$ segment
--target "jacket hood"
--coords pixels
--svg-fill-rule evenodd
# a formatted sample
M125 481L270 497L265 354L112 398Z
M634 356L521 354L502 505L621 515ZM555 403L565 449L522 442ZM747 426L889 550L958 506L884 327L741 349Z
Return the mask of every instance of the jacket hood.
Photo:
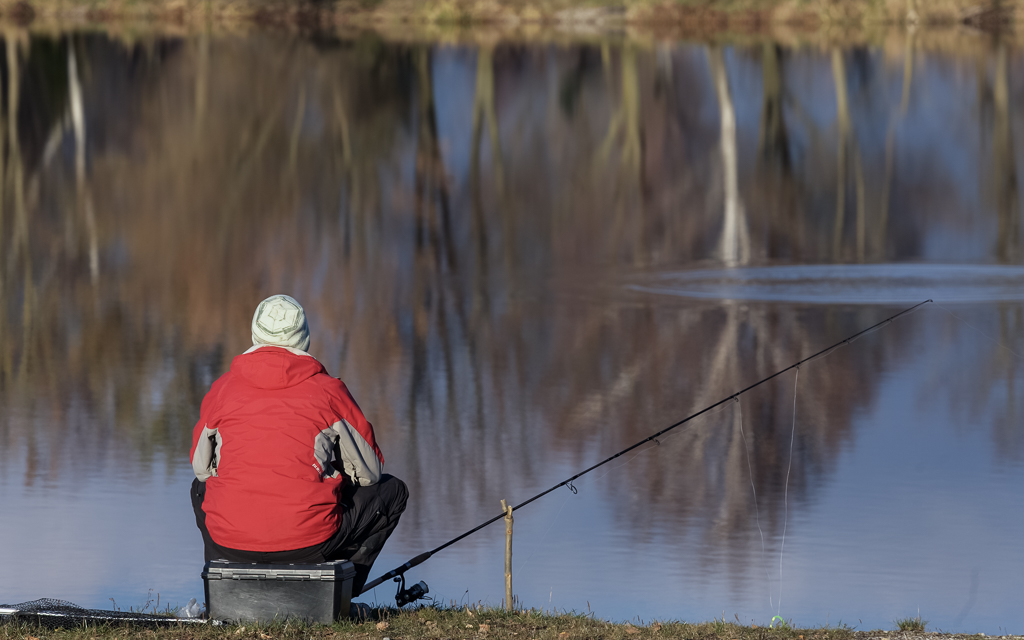
M310 355L286 348L270 346L259 346L235 357L232 361L230 370L253 386L263 389L281 389L294 386L319 373L327 373L322 364Z

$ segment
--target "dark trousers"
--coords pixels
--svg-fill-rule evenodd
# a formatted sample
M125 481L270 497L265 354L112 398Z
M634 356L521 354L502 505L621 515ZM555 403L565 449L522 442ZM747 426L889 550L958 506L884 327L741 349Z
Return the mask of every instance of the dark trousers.
M361 487L348 483L341 499L343 510L342 521L336 534L322 543L301 549L266 552L239 550L221 546L212 539L206 526L206 515L202 507L206 490L206 484L194 479L190 493L197 524L204 540L205 560L223 559L232 562L282 564L320 563L335 560L349 560L355 565L356 573L353 585L353 595L358 595L367 580L373 563L396 526L406 506L409 491L403 481L385 473L377 484Z

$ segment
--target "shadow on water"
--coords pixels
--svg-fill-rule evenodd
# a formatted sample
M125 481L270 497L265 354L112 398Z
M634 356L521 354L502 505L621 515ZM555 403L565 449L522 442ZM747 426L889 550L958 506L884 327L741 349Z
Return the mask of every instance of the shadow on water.
M0 489L17 499L126 473L141 482L185 483L191 430L203 393L247 344L252 306L267 294L286 290L305 304L314 334L312 353L347 382L378 429L391 469L419 490L395 543L403 553L426 549L491 515L500 497L515 501L806 355L892 314L893 304L933 297L966 305L916 316L833 356L798 385L783 380L665 441L640 463L596 480L603 498L592 514L596 552L615 555L618 535L658 556L682 544L688 553L663 563L671 576L725 585L708 591L755 612L750 576L763 576L761 533L774 553L782 531L824 504L871 427L864 416L892 409L892 377L921 363L922 345L934 340L956 353L956 377L916 379L906 397L942 396L949 423L966 420L995 453L983 464L1017 473L1024 451L1016 404L1022 317L1017 149L1021 149L1021 55L996 37L961 53L924 47L912 32L874 48L791 48L775 42L738 45L613 40L548 46L502 41L475 47L392 42L370 34L329 40L270 33L143 40L128 44L90 33L45 37L9 32L3 43L0 180ZM661 618L682 615L654 596L637 596L626 604ZM696 596L688 616L705 619L719 611ZM471 563L447 585L454 592L475 568Z

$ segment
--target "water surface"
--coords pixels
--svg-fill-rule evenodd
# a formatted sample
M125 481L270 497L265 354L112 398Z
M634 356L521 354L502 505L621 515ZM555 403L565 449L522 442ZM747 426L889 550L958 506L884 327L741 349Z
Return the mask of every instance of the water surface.
M202 548L186 494L192 475L186 456L202 396L248 343L251 311L267 295L286 291L305 304L313 334L312 353L346 382L376 428L390 470L411 485L411 506L375 568L383 572L499 513L501 498L515 504L739 389L929 297L935 302L702 416L516 513L513 588L524 607L591 612L608 620L733 618L766 625L775 614L799 624L890 628L894 619L921 615L934 630L1023 633L1024 428L1017 410L1024 353L1018 152L1024 144L1022 56L998 38L975 34L948 46L921 34L893 33L881 47L796 47L770 42L734 46L608 38L552 45L501 40L470 46L390 42L370 34L344 36L255 33L123 40L98 34L9 35L4 48L0 245L0 536L4 551L0 603L52 596L92 607L140 607L152 595L174 604L201 597ZM408 574L443 602L500 604L503 594L503 529L497 524L451 547ZM391 603L388 583L367 598Z

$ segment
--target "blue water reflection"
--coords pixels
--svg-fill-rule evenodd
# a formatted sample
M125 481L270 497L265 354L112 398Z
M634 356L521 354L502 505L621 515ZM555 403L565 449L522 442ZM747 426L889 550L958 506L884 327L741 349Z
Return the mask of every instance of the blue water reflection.
M304 302L313 334L313 353L348 385L377 430L390 472L406 480L414 496L377 566L382 573L496 515L502 498L514 504L701 408L928 297L937 302L750 392L574 483L580 493L559 490L517 513L513 588L524 607L584 611L613 620L737 618L762 625L778 614L797 624L891 628L894 619L920 614L934 630L1024 632L1024 559L1018 541L1024 518L1024 432L1018 412L1024 345L1017 150L1022 146L1020 55L1001 40L896 32L880 47L801 48L768 41L739 46L620 38L551 45L514 40L455 47L387 41L371 34L306 38L276 33L123 41L93 33L31 38L4 49L5 116L0 224L0 529L0 603L52 596L94 607L140 607L152 592L173 605L201 595L201 542L186 498L190 434L203 394L247 343L253 305L283 290ZM413 571L444 602L498 604L503 594L503 530L495 526L464 540ZM389 602L394 588L384 584L369 598Z

